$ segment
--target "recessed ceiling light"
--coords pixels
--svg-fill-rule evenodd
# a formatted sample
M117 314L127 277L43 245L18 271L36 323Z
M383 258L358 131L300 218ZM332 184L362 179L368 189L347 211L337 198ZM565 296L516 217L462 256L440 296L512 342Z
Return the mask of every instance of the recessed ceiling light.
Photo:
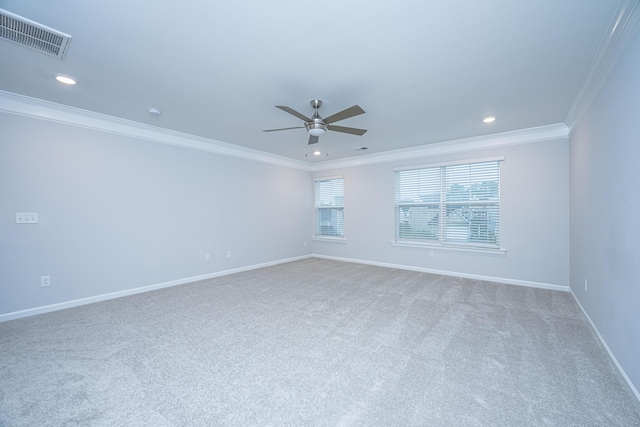
M483 119L483 122L486 123L491 123L495 121L497 119L494 117L487 117Z
M316 156L322 155L321 154L321 152L319 151L314 151L313 155L314 154Z
M54 78L56 78L56 80L62 83L69 85L74 85L76 84L76 80L68 76L62 75L58 75Z

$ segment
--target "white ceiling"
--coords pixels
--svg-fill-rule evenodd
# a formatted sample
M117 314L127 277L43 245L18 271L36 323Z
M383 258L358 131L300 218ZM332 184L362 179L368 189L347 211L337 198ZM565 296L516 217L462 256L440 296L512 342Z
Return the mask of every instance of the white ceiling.
M165 2L150 0L94 2L83 0L0 0L0 8L73 36L63 61L0 39L0 86L1 90L267 152L298 160L318 162L565 122L598 52L599 46L611 28L622 2L615 0L406 0L394 2L365 0L328 0L321 2L237 0ZM367 113L335 124L368 129L364 137L332 132L320 137L320 143L309 148L304 128L266 134L260 130L302 125L301 120L273 107L285 104L307 115L313 114L309 101L315 97L325 102L320 111L324 117L358 103ZM79 84L65 87L53 79L59 73L74 76ZM498 119L490 126L481 122L489 114ZM158 118L147 113L151 106L163 112ZM320 158L309 155L316 148L324 152Z

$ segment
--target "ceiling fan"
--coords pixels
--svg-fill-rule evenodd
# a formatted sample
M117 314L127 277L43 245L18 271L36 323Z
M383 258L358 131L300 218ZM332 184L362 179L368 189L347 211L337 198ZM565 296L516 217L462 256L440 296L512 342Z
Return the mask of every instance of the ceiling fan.
M319 115L318 110L322 105L322 101L315 99L310 101L311 106L316 110L311 118L308 117L287 106L275 106L278 108L301 119L305 122L303 126L276 129L262 130L265 132L269 132L305 128L310 135L308 145L318 143L320 135L324 134L328 130L361 136L368 130L334 125L335 122L366 113L358 104L334 114L324 119Z

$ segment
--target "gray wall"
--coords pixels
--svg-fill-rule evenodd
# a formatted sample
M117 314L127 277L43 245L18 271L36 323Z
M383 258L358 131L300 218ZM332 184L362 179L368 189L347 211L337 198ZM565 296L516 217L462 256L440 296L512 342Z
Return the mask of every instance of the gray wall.
M314 173L314 177L343 174L345 181L345 243L314 241L314 254L447 272L459 275L492 277L511 283L569 286L569 161L568 138L554 140L499 147L468 152L338 169ZM501 244L507 254L493 254L440 250L435 250L435 256L430 258L428 249L392 246L390 242L394 236L394 167L425 164L433 162L479 158L504 154L505 160L501 166Z
M571 288L631 381L640 390L640 199L638 193L640 186L640 132L638 126L640 114L640 33L636 32L605 84L583 118L574 128L570 141L571 177ZM588 280L588 293L584 289L584 279Z
M313 206L311 173L303 171L162 144L20 116L0 113L0 314L194 277L211 273L292 258L310 253L311 245L303 246L303 240L309 240ZM15 224L15 212L39 212L38 225ZM40 278L50 274L52 283L49 288L40 288ZM205 262L206 253L213 255L210 263ZM232 251L232 258L226 259L226 251Z

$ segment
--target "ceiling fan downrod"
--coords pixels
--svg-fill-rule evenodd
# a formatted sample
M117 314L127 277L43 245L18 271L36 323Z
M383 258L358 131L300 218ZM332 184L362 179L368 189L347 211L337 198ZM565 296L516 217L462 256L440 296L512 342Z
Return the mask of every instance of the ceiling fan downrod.
M318 110L322 105L322 100L315 99L310 101L311 106L313 107L315 111L313 117L312 116L313 121L305 123L305 127L307 131L310 135L317 136L324 134L328 130L328 126L322 119L319 114Z

